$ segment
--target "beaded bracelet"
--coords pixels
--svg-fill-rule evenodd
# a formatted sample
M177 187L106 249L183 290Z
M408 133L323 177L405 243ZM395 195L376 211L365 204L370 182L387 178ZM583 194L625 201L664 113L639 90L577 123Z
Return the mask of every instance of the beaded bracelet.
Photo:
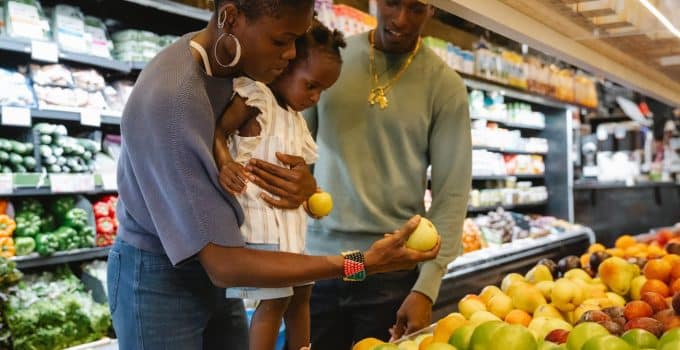
M343 252L342 255L344 259L343 264L343 273L344 275L343 280L349 282L359 282L365 280L366 276L365 263L364 255L361 251L355 250L356 251Z

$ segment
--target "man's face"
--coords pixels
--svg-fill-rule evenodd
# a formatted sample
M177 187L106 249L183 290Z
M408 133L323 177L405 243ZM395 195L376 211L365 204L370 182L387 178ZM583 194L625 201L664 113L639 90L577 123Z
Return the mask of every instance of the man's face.
M378 0L378 24L375 35L377 48L383 51L393 53L404 53L412 50L421 34L427 19L432 16L433 11L431 7L417 0Z

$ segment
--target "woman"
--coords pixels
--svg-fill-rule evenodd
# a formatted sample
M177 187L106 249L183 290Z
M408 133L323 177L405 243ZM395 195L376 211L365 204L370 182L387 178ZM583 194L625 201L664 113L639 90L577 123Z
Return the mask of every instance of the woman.
M123 143L118 171L119 200L117 214L119 221L118 238L109 256L108 273L109 302L120 349L224 349L247 349L247 329L241 300L225 300L224 288L228 286L282 287L319 279L343 277L358 281L368 274L414 267L415 263L436 257L438 248L423 253L403 248L404 240L420 220L417 216L366 251L333 256L320 257L245 249L239 229L244 215L235 199L221 189L212 153L212 144L216 122L232 96L232 78L243 75L267 83L280 74L295 56L294 40L308 29L313 15L313 0L217 0L215 14L203 31L187 34L159 54L141 73L124 111L121 126ZM262 198L278 208L298 208L316 189L316 183L301 157L278 155L287 168L256 160L248 166L251 181L276 196Z

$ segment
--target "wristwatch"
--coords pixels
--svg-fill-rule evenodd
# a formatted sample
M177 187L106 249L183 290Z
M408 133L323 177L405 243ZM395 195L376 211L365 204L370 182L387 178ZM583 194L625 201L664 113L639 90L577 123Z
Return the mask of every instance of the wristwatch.
M341 253L344 259L343 264L343 280L347 282L360 282L366 279L366 274L364 254L361 251L355 250L353 251L343 252Z

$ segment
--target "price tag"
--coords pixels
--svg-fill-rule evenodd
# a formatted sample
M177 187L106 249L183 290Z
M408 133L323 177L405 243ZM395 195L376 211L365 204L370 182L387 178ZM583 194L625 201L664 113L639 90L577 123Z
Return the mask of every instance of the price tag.
M0 174L0 194L11 194L13 191L13 174Z
M31 113L29 108L17 107L3 106L1 110L2 125L11 125L16 126L31 127Z
M94 109L83 109L80 114L80 120L82 125L97 127L101 127L101 111Z
M103 189L106 190L117 190L117 175L114 171L114 173L101 174Z
M50 179L51 191L54 193L72 193L91 192L95 190L95 180L93 174L50 174Z
M58 62L59 52L57 45L54 43L50 42L33 40L31 43L31 59L38 61L42 61L54 63Z

